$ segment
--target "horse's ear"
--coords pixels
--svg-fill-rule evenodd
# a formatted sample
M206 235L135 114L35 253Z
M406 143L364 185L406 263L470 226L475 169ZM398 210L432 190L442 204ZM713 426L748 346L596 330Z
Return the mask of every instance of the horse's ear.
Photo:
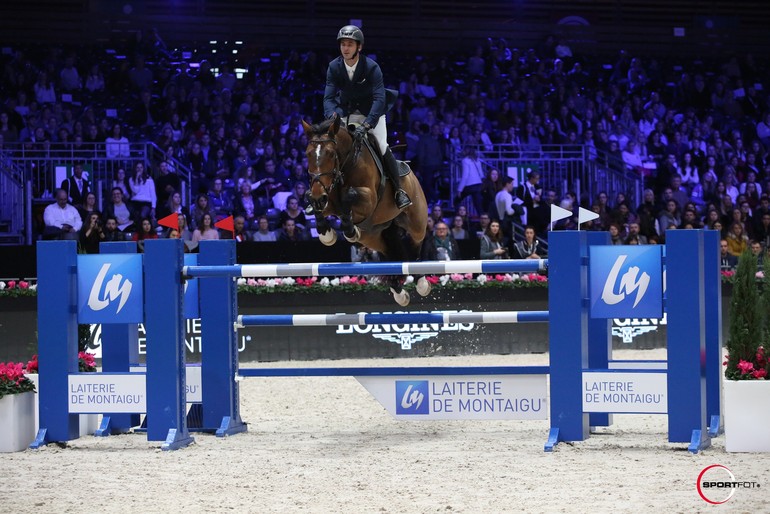
M334 120L334 123L330 125L329 131L329 135L332 136L336 135L340 127L341 122L341 118L340 116L336 116Z
M311 125L309 125L304 119L302 120L301 120L304 131L308 136L311 134Z

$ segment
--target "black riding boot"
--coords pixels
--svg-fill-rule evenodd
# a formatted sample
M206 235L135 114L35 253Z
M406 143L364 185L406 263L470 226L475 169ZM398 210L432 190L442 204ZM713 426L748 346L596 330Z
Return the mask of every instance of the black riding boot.
M398 163L391 151L388 147L383 157L384 171L387 177L393 182L395 191L395 203L399 209L404 209L412 204L412 202L408 195L400 186L400 182L398 170Z

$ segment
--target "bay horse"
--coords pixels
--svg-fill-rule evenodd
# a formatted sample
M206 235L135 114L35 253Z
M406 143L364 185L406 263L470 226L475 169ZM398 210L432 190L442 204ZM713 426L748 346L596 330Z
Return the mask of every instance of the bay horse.
M315 216L319 240L328 247L337 241L337 233L326 219L331 216L339 218L344 238L352 243L358 243L379 253L386 261L413 261L418 259L427 226L427 202L420 184L413 172L401 177L401 186L412 200L412 205L400 211L395 205L393 184L381 175L370 149L378 145L372 136L370 145L355 142L349 130L341 128L341 117L310 125L303 120L303 127L308 139L307 154L310 185L307 197ZM385 278L396 301L402 306L409 305L409 293L402 288L404 276L390 276ZM417 281L417 292L423 296L428 295L432 286L423 276Z

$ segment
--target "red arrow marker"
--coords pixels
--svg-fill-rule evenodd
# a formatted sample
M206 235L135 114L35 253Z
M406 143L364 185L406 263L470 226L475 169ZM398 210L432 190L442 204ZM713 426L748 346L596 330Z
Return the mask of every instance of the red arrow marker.
M173 213L157 221L159 225L177 230L179 230L178 221L178 213Z
M229 231L234 233L234 223L233 216L230 216L224 219L223 219L216 223L215 222L215 227L220 229Z

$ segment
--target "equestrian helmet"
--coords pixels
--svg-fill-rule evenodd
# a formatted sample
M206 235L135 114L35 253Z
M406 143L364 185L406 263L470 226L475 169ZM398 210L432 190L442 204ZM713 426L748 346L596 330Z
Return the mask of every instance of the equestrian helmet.
M363 33L360 28L354 25L346 25L339 30L337 37L338 42L342 39L351 39L363 45L364 41L364 37Z

